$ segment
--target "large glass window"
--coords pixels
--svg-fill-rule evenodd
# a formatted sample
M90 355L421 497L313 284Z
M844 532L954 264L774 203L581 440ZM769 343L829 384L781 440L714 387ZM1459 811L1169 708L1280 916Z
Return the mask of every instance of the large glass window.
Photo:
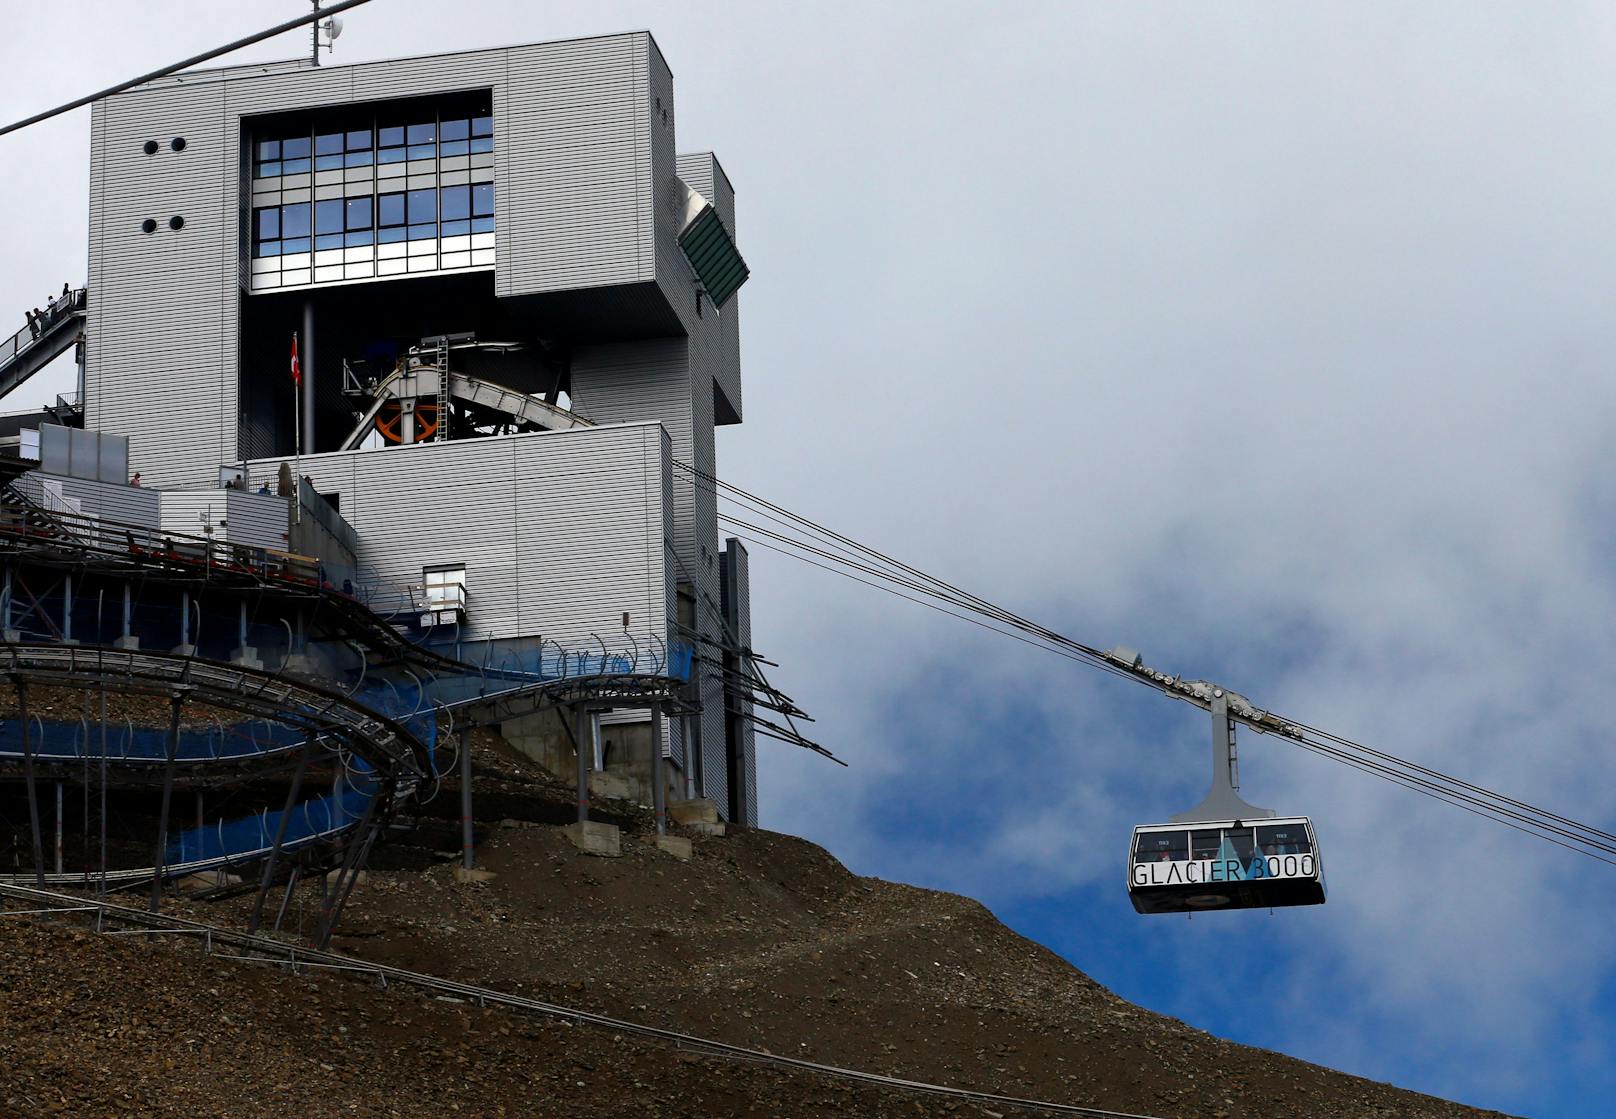
M491 115L487 116L474 117L471 122L471 136L470 151L475 154L493 151L493 119Z
M383 243L391 243L405 240L406 236L405 226L406 222L405 195L401 193L382 194L378 199L378 242Z
M346 226L344 245L350 247L371 245L374 239L373 228L373 199L368 196L345 199Z
M440 194L441 217L442 221L441 236L446 237L466 235L470 233L471 199L470 187L465 186L441 187Z
M439 126L440 154L444 157L448 157L468 154L470 121L466 119L443 120Z
M405 128L401 126L390 126L378 128L378 163L385 164L402 162L406 159L405 136Z
M1134 856L1136 862L1173 861L1185 861L1188 857L1188 834L1184 829L1166 832L1141 832L1137 838Z
M282 253L301 253L310 251L310 206L307 202L281 206Z
M342 235L344 228L344 201L340 199L319 200L315 204L315 249L341 248L343 243Z
M412 160L436 157L436 122L412 123L407 127L408 159Z
M255 175L259 177L277 176L281 174L281 142L277 140L260 141L257 146Z
M437 191L430 189L408 191L407 198L408 222L408 235L410 240L428 239L436 237L436 219Z
M491 183L473 184L471 189L473 218L471 228L473 233L492 232L495 224L494 213L494 185Z
M370 129L347 131L345 143L346 151L344 165L349 168L368 166L373 162L373 136Z
M280 254L281 218L279 207L264 207L254 210L254 256L263 257L277 256Z
M1266 855L1306 854L1311 852L1311 844L1306 831L1299 823L1280 825L1259 825L1256 830L1256 839L1259 849Z
M315 136L315 170L341 169L344 161L344 133L338 132Z
M282 164L281 162L281 174L297 174L310 172L311 141L308 135L284 139L281 144Z

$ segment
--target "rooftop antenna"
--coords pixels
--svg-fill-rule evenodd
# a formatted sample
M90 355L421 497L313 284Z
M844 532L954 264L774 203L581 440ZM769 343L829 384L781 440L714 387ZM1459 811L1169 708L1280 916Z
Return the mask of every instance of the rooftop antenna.
M322 21L317 17L320 12L320 0L310 0L316 16L311 24L311 47L312 65L320 66L320 51L323 47L328 52L332 49L332 45L342 32L343 22L340 17L332 16ZM322 31L325 36L325 42L321 42Z

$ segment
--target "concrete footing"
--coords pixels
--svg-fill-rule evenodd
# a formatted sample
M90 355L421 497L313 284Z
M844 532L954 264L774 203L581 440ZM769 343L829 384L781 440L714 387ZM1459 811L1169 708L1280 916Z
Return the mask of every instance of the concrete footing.
M687 825L698 823L718 823L719 819L715 801L710 798L698 798L686 800L678 800L668 803L667 810L669 818L678 824Z
M134 636L120 637L114 640L113 645L115 648L133 651L138 650L140 646L139 638Z
M726 824L720 821L712 821L696 820L683 826L698 834L713 837L723 837L726 833Z
M609 799L629 800L636 799L640 790L639 783L631 779L628 775L615 771L595 770L590 773L588 785L591 796Z
M619 857L621 853L621 836L618 826L594 821L567 824L564 829L570 841L583 853L604 857Z
M688 861L693 855L693 845L690 838L667 835L656 836L656 847L682 861Z
M179 644L172 651L174 655L188 657L196 656L196 646L193 644ZM132 642L139 640L131 638Z
M256 647L244 646L232 651L229 663L238 666L256 670L263 668L263 662L258 658Z
M477 868L468 868L458 865L453 868L454 880L458 883L463 884L484 883L493 880L496 876L494 872Z

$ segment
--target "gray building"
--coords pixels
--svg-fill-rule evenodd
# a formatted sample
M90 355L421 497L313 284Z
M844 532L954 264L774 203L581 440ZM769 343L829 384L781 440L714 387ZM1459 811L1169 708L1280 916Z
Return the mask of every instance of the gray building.
M717 529L715 428L742 421L737 289L748 275L737 246L733 188L713 153L678 154L673 75L651 35L643 32L346 66L292 62L177 74L97 102L93 109L89 281L82 396L85 427L128 440L128 465L154 487L213 487L233 467L257 490L290 463L355 531L359 577L412 585L436 611L424 637L487 660L535 639L583 649L695 647L694 717L674 723L668 750L688 784L736 822L756 822L753 730L740 694L726 691L724 658L751 640L744 556L721 547Z

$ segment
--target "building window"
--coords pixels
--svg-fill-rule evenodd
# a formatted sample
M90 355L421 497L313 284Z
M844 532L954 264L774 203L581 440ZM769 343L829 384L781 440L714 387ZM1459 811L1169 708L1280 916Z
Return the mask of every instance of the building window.
M437 128L435 122L409 124L407 128L407 156L409 160L430 159L435 158L437 154L436 136Z
M341 169L344 162L344 133L339 132L317 135L314 140L315 158L315 170L324 170Z
M405 219L405 195L401 193L382 194L378 200L378 243L392 243L406 240Z
M305 135L281 141L281 160L280 173L284 175L310 172L311 139Z
M472 154L487 153L493 151L493 119L491 114L473 118L471 122L471 138L470 149Z
M368 246L374 242L373 224L373 199L368 196L345 199L345 246L350 247Z
M408 235L410 240L430 239L436 237L437 191L430 189L410 190L407 195Z
M281 206L282 254L302 253L310 251L310 207L307 202Z
M473 184L471 189L473 218L471 227L473 233L493 232L494 228L494 185L490 183Z
M464 609L466 604L466 568L464 564L431 566L423 568L423 578L426 602L429 607L435 609Z
M344 201L340 199L319 200L315 205L315 246L316 250L339 249L343 246L344 214Z
M351 168L370 166L373 161L373 135L370 128L360 130L346 132L344 167Z
M466 186L443 187L440 192L442 231L442 237L461 236L470 234L470 223L471 209L470 188Z
M378 129L378 163L385 164L403 162L405 158L405 129L401 126L389 126Z
M462 156L469 153L470 122L466 119L443 120L439 127L440 153L442 157Z

